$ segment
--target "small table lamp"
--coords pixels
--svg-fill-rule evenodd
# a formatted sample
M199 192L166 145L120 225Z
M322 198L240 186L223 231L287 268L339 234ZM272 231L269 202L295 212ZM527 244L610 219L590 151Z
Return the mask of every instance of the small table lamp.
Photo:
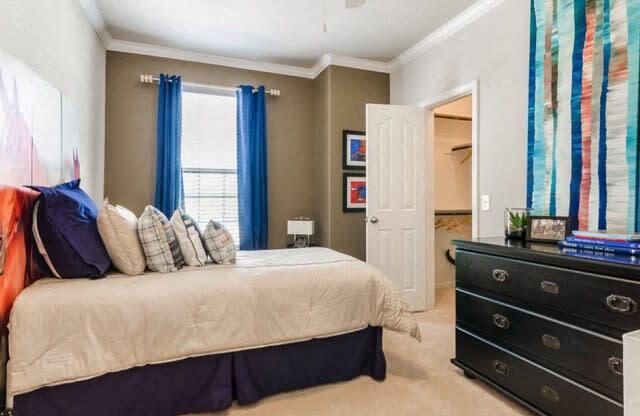
M314 232L314 221L309 218L303 217L297 217L292 220L288 220L287 227L287 234L293 236L293 247L298 248L309 247L310 243L310 239Z

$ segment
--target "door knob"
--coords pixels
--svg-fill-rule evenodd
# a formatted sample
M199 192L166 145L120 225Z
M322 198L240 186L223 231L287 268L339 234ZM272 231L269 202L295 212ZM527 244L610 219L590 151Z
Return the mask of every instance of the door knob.
M374 224L378 223L379 219L375 216L373 216L370 218L370 222Z

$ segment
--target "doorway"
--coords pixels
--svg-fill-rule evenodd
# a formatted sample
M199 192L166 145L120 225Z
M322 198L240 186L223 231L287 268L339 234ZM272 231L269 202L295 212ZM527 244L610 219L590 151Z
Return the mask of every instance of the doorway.
M478 162L477 151L478 135L477 123L478 105L477 83L475 81L433 99L419 103L415 106L367 104L366 109L367 153L366 256L367 262L385 273L391 280L412 309L416 311L432 309L435 305L436 284L435 185L437 180L435 164L435 129L437 109L464 97L471 106L470 120L462 120L470 125L471 135L460 140L461 149L452 150L453 144L447 151L452 162L457 161L462 166L470 166L471 177L470 230L472 238L478 236L477 205ZM469 211L468 205L457 207L461 210Z
M433 143L434 179L433 203L434 209L434 244L435 282L436 290L455 287L455 250L451 243L452 239L472 239L472 156L474 151L472 141L472 95L468 94L433 109L434 129Z

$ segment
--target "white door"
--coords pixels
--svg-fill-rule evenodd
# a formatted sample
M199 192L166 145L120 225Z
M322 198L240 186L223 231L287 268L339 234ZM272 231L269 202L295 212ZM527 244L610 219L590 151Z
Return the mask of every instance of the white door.
M426 196L427 186L427 168L431 155L427 155L426 136L426 110L422 108L402 106L368 104L366 108L367 154L367 206L366 213L367 227L367 261L385 273L391 280L413 310L424 310L428 304L426 286L429 279L427 275L427 239L434 234L428 232L427 225L433 221L428 221Z

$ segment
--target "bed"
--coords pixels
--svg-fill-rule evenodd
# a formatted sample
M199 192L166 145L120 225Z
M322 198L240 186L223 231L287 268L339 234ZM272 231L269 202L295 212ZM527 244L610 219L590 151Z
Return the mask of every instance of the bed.
M382 346L382 327L420 339L420 332L417 324L387 278L376 269L352 257L324 248L239 252L237 264L228 266L210 265L200 268L187 268L171 274L149 273L138 276L111 274L101 279L42 279L25 289L15 301L9 321L9 361L7 367L7 405L20 415L101 415L132 414L167 415L222 410L236 400L241 404L248 404L275 393L367 375L379 380L385 379L386 366Z

